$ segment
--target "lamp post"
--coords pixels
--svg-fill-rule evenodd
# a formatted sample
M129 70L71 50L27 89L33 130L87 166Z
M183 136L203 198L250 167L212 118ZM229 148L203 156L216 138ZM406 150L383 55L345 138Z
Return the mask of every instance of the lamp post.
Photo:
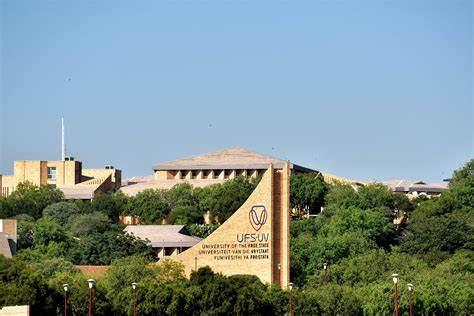
M290 294L289 292L290 296L290 316L294 316L294 311L293 294L293 283L290 282L289 284Z
M408 286L409 304L409 314L410 316L414 316L413 296L413 291L414 289L413 284L409 283L408 283L407 287Z
M136 293L137 283L133 282L132 284L131 282L132 290L133 308L133 315L136 316L137 316L137 295Z
M398 316L398 285L397 287L398 279L398 274L392 274L392 278L394 285L394 298L395 312L395 316Z
M68 290L68 285L66 282L64 285L63 283L64 295L64 316L67 316L68 304L67 300L68 300L67 292Z
M89 292L89 305L88 316L92 316L93 314L93 288L95 281L94 279L88 279L87 282L88 282Z
M326 285L328 281L327 275L328 263L324 263L323 265L324 273L324 284Z

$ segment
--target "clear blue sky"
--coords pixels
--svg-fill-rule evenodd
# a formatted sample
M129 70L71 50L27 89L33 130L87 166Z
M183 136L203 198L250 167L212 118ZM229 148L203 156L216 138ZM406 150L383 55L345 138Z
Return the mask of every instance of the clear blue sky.
M110 163L122 169L125 177L151 174L151 166L156 163L234 146L240 146L346 177L383 180L404 179L439 181L473 156L473 1L313 2L296 3L250 2L188 2L76 1L72 3L57 1L5 1L1 2L1 68L0 173L11 173L13 161L23 159L60 159L60 117L65 116L68 154L83 162L84 167L100 167Z

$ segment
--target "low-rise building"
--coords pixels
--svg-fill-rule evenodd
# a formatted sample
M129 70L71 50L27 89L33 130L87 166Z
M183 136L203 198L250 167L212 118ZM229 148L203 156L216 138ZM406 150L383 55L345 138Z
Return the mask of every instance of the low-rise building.
M154 175L140 178L133 178L125 182L121 190L128 195L133 195L146 189L168 189L177 184L184 183L188 183L196 187L202 187L217 183L222 183L229 179L233 179L239 176L250 177L257 177L263 174L271 163L276 170L281 170L287 161L272 157L255 152L244 148L237 147L224 150L158 164L153 167ZM316 172L318 171L295 164L290 164L291 172Z
M428 183L421 181L414 182L412 181L399 180L397 181L387 181L381 182L395 192L399 192L404 193L407 197L411 199L420 196L425 196L430 197L439 195L447 190L447 183Z
M72 157L67 157L63 160L57 161L29 160L24 160L14 161L13 175L6 175L0 176L0 195L7 196L13 192L20 183L29 182L35 185L51 185L56 187L63 191L66 199L91 199L95 194L121 188L121 170L117 169L112 166L107 166L101 169L82 169L82 162L74 160Z
M147 242L155 251L158 259L164 258L169 256L176 255L182 252L200 242L201 238L190 236L183 225L130 225L125 228L125 232Z

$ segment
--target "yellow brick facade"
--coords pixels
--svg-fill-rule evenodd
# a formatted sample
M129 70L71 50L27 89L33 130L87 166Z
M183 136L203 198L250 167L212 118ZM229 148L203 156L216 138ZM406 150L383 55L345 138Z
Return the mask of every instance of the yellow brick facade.
M82 164L80 161L68 160L61 161L23 160L18 161L14 161L13 175L0 175L0 196L7 196L13 192L20 183L29 182L35 185L54 185L61 189L66 188L70 191L79 186L82 188L87 187L92 188L88 191L98 192L96 193L120 188L121 182L121 171L115 168L99 169L82 169Z

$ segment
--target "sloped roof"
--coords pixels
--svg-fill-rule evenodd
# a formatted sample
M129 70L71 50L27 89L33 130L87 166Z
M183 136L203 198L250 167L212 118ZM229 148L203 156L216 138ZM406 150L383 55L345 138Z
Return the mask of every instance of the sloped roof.
M261 154L241 147L236 147L220 151L208 153L196 156L158 164L152 167L155 171L160 170L186 170L227 169L267 169L270 164L273 164L274 168L278 169L282 169L285 163L285 160L280 159ZM291 164L291 168L297 169L303 171L316 171L311 169Z
M149 240L151 247L191 247L198 243L202 239L197 237L187 235L183 225L129 225L124 229L127 233L144 240Z
M74 186L58 186L58 190L59 188L64 194L65 199L92 199L94 195L95 190L97 189L99 185L82 186L76 185L72 185Z

